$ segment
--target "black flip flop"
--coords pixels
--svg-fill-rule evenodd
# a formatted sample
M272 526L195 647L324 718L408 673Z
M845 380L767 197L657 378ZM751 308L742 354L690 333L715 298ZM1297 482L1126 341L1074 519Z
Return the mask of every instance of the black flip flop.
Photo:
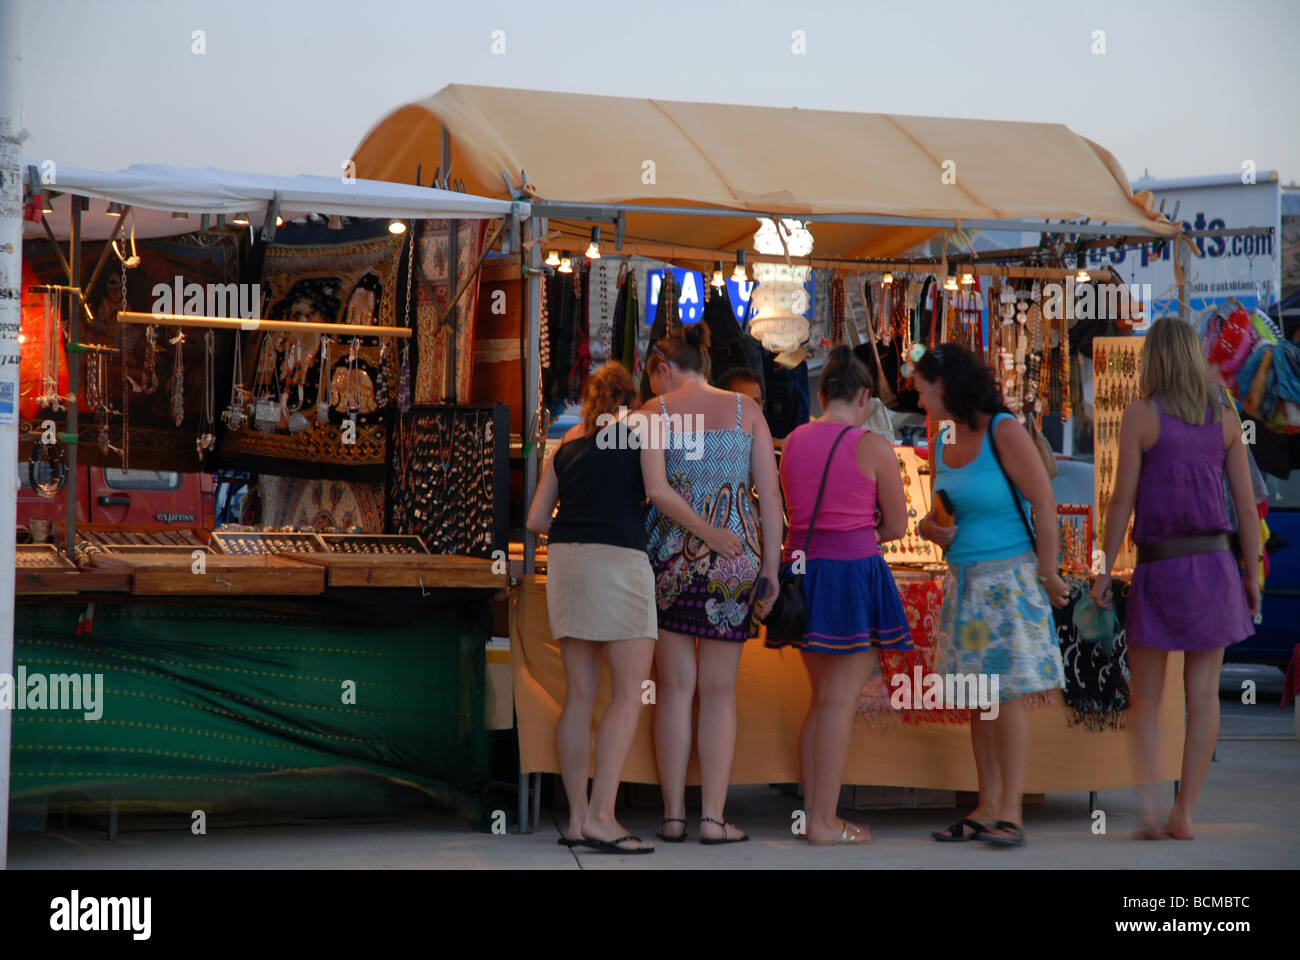
M699 842L703 845L720 845L745 842L751 838L747 835L736 838L728 838L726 835L728 824L710 817L701 817L701 822L710 822L718 825L722 827L724 835L722 838L706 838L701 835Z
M557 842L559 845L569 848L589 845L589 841L582 838L573 839L561 836Z
M932 839L941 842L972 842L978 839L981 833L987 833L988 827L969 818L963 818L942 831L935 831L931 833ZM972 827L973 833L968 836L964 831L967 826Z
M656 837L662 841L668 843L684 843L688 834L685 825L681 835L675 836L668 836L663 833L663 826L670 822L680 822L686 825L688 821L681 818L664 818L661 822L659 829L656 833Z
M997 821L994 826L994 830L1006 830L1013 834L1009 837L1001 837L985 832L976 835L974 839L983 841L1000 846L1016 847L1023 846L1026 842L1021 826L1008 821Z
M653 847L634 849L621 848L617 845L622 842L633 841L639 843L643 842L641 838L631 835L627 835L607 841L588 839L584 843L593 850L600 853L615 854L637 855L650 854L655 852Z

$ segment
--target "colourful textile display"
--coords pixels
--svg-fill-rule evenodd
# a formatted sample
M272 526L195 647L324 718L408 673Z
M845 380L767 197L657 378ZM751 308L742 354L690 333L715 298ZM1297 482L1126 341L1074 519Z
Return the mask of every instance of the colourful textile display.
M263 474L259 477L262 509L261 526L275 528L290 526L322 532L355 532L380 534L384 532L384 488L382 483L356 483L327 479L304 479Z
M336 476L344 479L378 481L383 479L387 433L382 399L391 402L397 391L384 388L397 383L397 351L377 337L331 338L315 333L256 332L243 337L243 379L252 396L252 419L239 430L222 432L221 456L227 466L304 476ZM394 325L397 275L402 245L400 237L386 237L332 245L270 244L265 255L262 284L265 318L366 325ZM356 429L344 432L344 420L351 420Z
M474 333L479 287L478 275L471 279L454 312L448 314L452 299L480 259L488 225L487 220L425 220L420 232L416 268L419 275L411 280L415 294L417 354L414 401L418 404L463 402L469 399L473 366ZM450 269L452 225L456 227L455 273L454 284ZM455 376L450 377L454 348Z

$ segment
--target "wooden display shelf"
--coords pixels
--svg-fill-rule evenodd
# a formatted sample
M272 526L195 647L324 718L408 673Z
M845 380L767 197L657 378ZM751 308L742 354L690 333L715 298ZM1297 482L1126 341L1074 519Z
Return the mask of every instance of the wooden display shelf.
M65 595L96 591L125 591L130 589L130 576L113 573L89 573L79 569L62 555L53 544L19 544L16 549L15 594L20 595Z
M327 575L329 587L461 588L505 589L508 585L507 575L492 573L493 562L488 559L442 554L414 555L293 554L284 556L285 560L316 569Z
M325 590L325 571L278 557L206 555L204 573L194 573L192 557L173 553L138 553L129 555L97 553L91 558L92 570L129 576L131 593L139 595L319 595Z

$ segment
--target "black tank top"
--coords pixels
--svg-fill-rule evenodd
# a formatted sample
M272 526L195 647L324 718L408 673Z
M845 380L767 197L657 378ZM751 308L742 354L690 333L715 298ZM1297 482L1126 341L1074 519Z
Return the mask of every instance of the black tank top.
M553 456L558 484L559 507L548 534L548 542L598 543L640 550L645 550L646 538L642 518L645 493L639 449L600 448L594 435L565 441Z

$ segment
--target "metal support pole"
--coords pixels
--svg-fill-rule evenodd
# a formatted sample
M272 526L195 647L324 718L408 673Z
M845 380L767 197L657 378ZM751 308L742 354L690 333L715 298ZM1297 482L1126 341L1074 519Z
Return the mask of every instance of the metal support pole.
M1089 808L1090 816L1096 812L1097 808L1098 791L1089 791Z
M65 496L65 551L69 559L75 556L75 545L77 513L77 460L78 444L74 441L78 436L78 396L80 387L81 353L69 350L67 354L69 395L67 409L66 430L73 442L67 442ZM80 287L82 271L82 232L81 221L84 199L73 195L70 199L70 239L69 258L72 274L70 285ZM69 343L80 343L80 298L66 293ZM123 290L124 300L127 293Z
M532 808L532 823L535 828L540 826L540 808L541 796L542 774L539 772L532 775L533 781Z
M0 674L14 676L17 472L19 425L21 297L22 269L22 179L20 175L22 148L20 140L22 85L20 6L17 0L0 0L0 262L4 288L0 289L0 397L5 405L0 413ZM6 866L9 811L12 709L0 709L0 870Z
M531 832L528 827L529 817L528 791L530 775L522 772L518 776L518 799L519 833L522 834Z
M1189 243L1174 240L1175 256L1181 273L1182 281L1179 285L1179 309L1178 316L1181 321L1190 322L1191 268L1191 252Z
M526 513L537 486L539 465L537 437L537 427L539 415L538 400L540 385L540 321L542 286L541 264L543 240L546 236L547 222L545 218L533 216L527 222L527 237L530 244L527 249L526 295L523 304L523 322L526 333L526 367L522 447L526 451L524 468L525 472L524 507ZM529 575L535 572L536 535L525 529L524 536L524 574Z

